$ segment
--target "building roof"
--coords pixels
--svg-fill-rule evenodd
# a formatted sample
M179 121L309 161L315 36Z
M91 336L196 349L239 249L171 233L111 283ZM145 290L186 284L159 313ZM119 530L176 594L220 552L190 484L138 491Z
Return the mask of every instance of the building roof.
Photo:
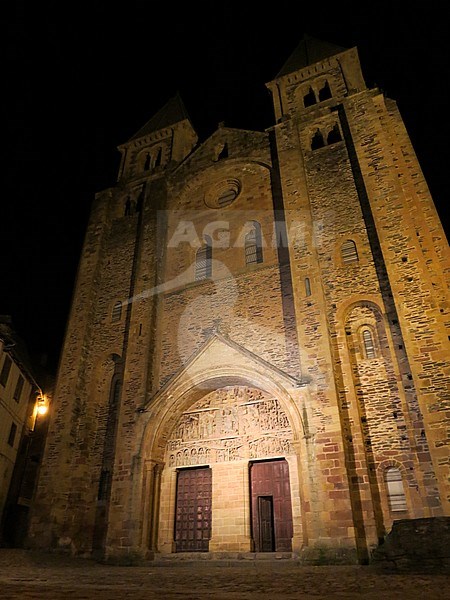
M347 49L318 39L305 34L303 38L285 63L275 78L283 76L301 69L339 53L343 52Z
M178 92L142 127L129 139L129 141L143 137L149 134L160 130L175 124L184 120L190 120L186 108Z
M37 386L35 379L36 376L34 367L31 362L28 351L28 349L23 339L18 335L13 326L11 316L7 315L0 315L0 338L4 344L3 350L11 355L15 361L32 382Z

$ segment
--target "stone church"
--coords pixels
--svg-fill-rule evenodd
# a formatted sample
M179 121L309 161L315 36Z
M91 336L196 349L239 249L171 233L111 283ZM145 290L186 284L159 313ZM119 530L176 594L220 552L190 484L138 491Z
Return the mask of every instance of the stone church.
M119 149L122 157L116 186L97 193L86 233L59 370L50 428L29 530L28 545L107 557L167 557L181 553L206 553L223 558L271 551L281 557L320 554L365 563L396 520L449 515L448 391L449 387L448 286L449 256L445 235L396 103L365 83L357 52L306 36L268 86L274 100L274 125L260 132L221 126L205 141L200 141L178 94Z

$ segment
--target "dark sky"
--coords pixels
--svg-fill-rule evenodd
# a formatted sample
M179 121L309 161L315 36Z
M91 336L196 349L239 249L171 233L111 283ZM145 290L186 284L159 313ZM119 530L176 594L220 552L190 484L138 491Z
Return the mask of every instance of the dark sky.
M152 15L152 2L123 2L114 10L108 3L92 2L88 11L63 16L48 9L35 14L18 3L16 13L2 23L3 112L6 122L4 180L0 218L1 259L0 264L0 314L9 314L33 353L48 353L51 368L56 365L69 308L84 231L95 192L115 184L119 155L115 148L138 130L175 92L179 91L201 139L208 137L222 120L227 126L261 130L274 123L270 94L264 83L273 79L304 33L347 47L357 45L367 85L377 85L397 101L438 209L449 231L445 202L449 124L444 117L448 103L448 61L446 21L431 14L403 15L403 19L352 14L350 22L342 13L333 20L289 15L290 4L275 3L272 13L260 14L255 24L249 10L228 8L177 19L175 6L167 6L166 14Z

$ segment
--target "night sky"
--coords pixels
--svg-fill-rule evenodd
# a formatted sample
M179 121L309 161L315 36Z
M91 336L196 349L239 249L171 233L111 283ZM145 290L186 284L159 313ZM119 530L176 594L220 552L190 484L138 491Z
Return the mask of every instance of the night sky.
M201 140L213 133L221 120L229 127L262 130L274 123L271 96L264 83L272 80L305 33L348 48L357 45L367 85L377 85L390 97L396 99L445 227L450 232L449 216L445 205L449 123L440 115L447 111L448 67L447 33L445 21L432 15L407 15L400 19L353 15L350 24L342 14L334 19L290 17L288 8L277 2L273 13L260 14L256 25L250 17L250 10L230 8L177 20L174 6L158 17L151 14L151 2L126 2L113 10L108 3L92 2L89 10L61 18L52 10L35 15L18 5L14 15L2 23L3 106L6 125L3 193L0 218L1 259L0 264L0 314L9 314L34 355L47 354L50 370L55 368L64 333L85 228L94 193L115 184L119 160L117 145L131 137L169 98L179 91Z

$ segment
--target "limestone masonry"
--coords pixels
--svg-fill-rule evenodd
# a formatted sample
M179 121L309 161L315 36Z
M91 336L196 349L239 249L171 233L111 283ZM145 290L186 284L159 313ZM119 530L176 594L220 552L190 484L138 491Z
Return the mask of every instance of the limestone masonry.
M117 185L96 195L86 234L59 371L52 416L28 540L33 548L58 548L85 555L154 557L182 552L237 553L255 552L324 553L365 563L396 520L449 515L449 317L448 302L449 250L443 229L395 102L365 85L356 48L346 49L305 37L274 80L267 84L273 96L276 125L263 132L221 127L200 144L180 97L176 95L120 149L122 158Z

